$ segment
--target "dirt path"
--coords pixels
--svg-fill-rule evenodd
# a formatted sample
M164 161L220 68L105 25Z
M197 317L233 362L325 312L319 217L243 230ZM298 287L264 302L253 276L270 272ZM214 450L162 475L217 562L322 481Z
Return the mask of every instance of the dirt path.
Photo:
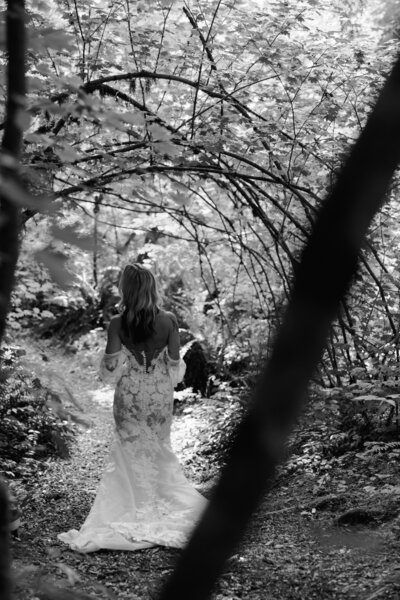
M346 528L333 525L335 517L351 507L381 502L381 494L366 496L365 488L376 480L377 472L366 475L362 460L353 453L333 465L322 495L315 475L305 470L283 477L253 519L244 543L230 563L216 590L215 600L256 600L355 599L400 599L400 574L398 570L400 531L396 519L397 493L386 494L385 506L392 505L391 519ZM105 598L141 600L154 598L161 583L172 570L179 551L165 548L155 548L132 553L104 551L87 555L74 553L56 539L57 533L80 526L87 514L94 497L112 436L112 391L97 380L93 360L86 363L78 356L66 356L50 347L31 349L30 360L37 365L41 361L50 369L63 376L83 407L85 416L92 422L90 429L80 429L73 446L71 458L67 460L52 460L36 480L27 483L29 494L23 508L23 527L13 549L18 600L56 598L72 600L71 593L91 595L99 599ZM196 403L174 421L173 443L187 474L206 492L207 486L202 479L208 468L192 441L203 439L207 430L207 418L214 409L212 399ZM383 459L381 471L394 486L398 471ZM53 586L65 589L55 595Z

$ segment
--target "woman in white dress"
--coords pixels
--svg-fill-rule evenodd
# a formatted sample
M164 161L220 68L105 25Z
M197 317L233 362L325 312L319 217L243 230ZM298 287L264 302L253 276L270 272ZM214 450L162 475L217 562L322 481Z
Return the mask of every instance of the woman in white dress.
M59 534L58 538L79 552L92 552L100 549L133 550L159 545L182 548L207 502L185 477L170 444L170 431L172 418L174 386L183 379L186 364L179 356L179 334L175 316L159 308L156 282L152 273L139 264L129 264L124 269L120 283L121 304L122 314L112 318L108 331L108 339L100 370L103 379L116 381L114 401L115 437L107 466L101 480L93 506L81 529Z

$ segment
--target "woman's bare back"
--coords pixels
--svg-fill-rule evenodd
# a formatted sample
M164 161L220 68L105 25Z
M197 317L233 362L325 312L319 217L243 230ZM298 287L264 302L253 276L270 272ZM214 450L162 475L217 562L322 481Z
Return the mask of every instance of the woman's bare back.
M143 355L145 355L147 365L149 365L165 347L168 347L168 353L171 359L179 359L179 333L176 318L172 313L163 310L159 310L154 321L154 332L150 338L140 342L136 342L132 339L128 338L122 328L122 323L121 316L114 317L113 320L118 321L119 329L119 336L122 343L128 350L132 352L140 363L143 364Z

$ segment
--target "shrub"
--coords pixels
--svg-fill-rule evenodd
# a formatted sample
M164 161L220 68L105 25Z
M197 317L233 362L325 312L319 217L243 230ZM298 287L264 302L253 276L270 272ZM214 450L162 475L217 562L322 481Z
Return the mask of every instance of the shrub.
M4 347L0 354L2 365L0 372L0 452L2 457L0 471L7 477L19 477L26 476L38 467L38 463L49 456L56 455L64 457L68 456L68 443L74 434L68 418L62 418L53 410L48 407L52 404L56 405L59 401L57 395L49 389L42 386L39 380L18 365L18 350L14 348Z

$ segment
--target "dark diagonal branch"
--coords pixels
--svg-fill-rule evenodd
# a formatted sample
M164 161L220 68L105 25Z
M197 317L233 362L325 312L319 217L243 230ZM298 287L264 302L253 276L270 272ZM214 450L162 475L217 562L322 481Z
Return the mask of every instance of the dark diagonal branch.
M369 225L380 206L400 158L400 60L398 60L359 139L345 164L331 193L323 205L296 271L293 289L282 327L278 333L270 359L263 373L248 415L239 428L230 458L213 493L209 504L186 549L180 558L176 569L160 596L160 600L203 600L209 597L227 559L241 539L250 516L273 480L276 466L282 457L287 436L298 414L310 380L321 358L332 322L356 272L359 254Z

